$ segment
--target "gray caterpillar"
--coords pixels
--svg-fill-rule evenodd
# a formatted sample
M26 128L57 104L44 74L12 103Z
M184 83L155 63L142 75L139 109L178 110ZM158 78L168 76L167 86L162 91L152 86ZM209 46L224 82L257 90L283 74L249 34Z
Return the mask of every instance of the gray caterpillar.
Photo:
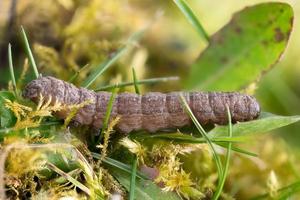
M145 130L151 132L156 132L157 130L182 127L191 124L191 119L184 109L179 98L179 92L174 92L165 94L157 92L150 92L143 95L131 93L121 93L116 96L111 113L111 119L117 116L122 117L116 127L120 132L127 133L138 130ZM37 103L40 95L46 98L52 97L52 105L56 101L66 105L78 104L89 99L94 102L80 109L73 119L76 122L83 125L90 125L98 129L102 127L108 103L111 93L107 92L96 92L82 88L78 88L71 84L55 78L49 76L45 77L41 77L29 83L25 88L23 96ZM228 104L232 117L232 122L254 120L260 115L260 106L254 97L234 92L184 92L183 95L197 119L202 124L225 124L228 122L226 108ZM64 119L68 116L68 111L61 111L56 114L59 118Z

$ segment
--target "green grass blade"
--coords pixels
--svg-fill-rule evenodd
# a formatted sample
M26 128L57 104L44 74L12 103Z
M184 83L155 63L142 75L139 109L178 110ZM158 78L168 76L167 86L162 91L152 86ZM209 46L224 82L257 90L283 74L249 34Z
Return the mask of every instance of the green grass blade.
M124 53L128 51L129 48L132 44L133 43L139 40L144 33L146 29L147 28L145 28L141 30L137 32L136 32L131 36L130 37L124 46L120 48L117 52L113 54L113 56L109 58L105 61L97 66L94 72L91 73L83 83L82 86L83 87L87 88L101 75L118 60Z
M33 56L32 52L30 48L29 42L28 40L24 29L22 25L21 28L21 30L23 38L25 44L26 50L29 60L34 72L35 76L35 78L38 78L39 77L39 73L37 68L36 63Z
M218 177L218 185L222 184L221 183L221 181L223 174L223 170L221 161L219 156L218 155L212 142L205 131L196 118L190 108L182 94L180 94L180 98L184 107L186 111L189 115L196 127L208 144L211 150L212 150L213 156L214 159L217 167ZM212 199L216 199L218 198L214 198Z
M227 151L226 156L224 169L223 174L221 178L220 184L218 184L216 191L213 196L213 199L218 199L222 192L228 172L230 160L230 156L231 152L232 144L231 142L228 142L227 147ZM232 137L232 127L231 116L230 111L228 105L226 105L228 118L228 137Z
M112 166L110 167L114 167L131 174L131 169L133 168L129 165L123 163L119 161L109 157L105 157L102 161L106 164ZM150 179L147 176L142 173L138 171L137 171L136 175L138 178L145 179ZM93 152L91 153L94 158L99 159L100 159L101 155L97 153Z
M85 65L77 71L75 73L68 81L68 82L73 83L80 73L84 70L89 66L91 65L87 64Z
M90 190L84 185L72 177L72 176L67 173L66 173L57 167L53 164L48 162L47 165L49 168L57 173L62 176L77 187L81 189L84 192L90 196L91 194Z
M136 176L137 166L137 162L138 160L136 155L133 160L132 169L131 176L130 185L129 196L129 200L134 200L135 192L135 186Z
M132 69L133 81L135 89L135 92L138 94L140 94L140 92L137 82L138 82L135 70L133 67Z
M181 134L176 133L174 134L170 133L166 134L161 134L157 133L159 134L147 135L142 135L140 134L134 135L134 138L138 140L152 139L155 138L170 141L173 143L182 143L197 144L206 143L206 142L205 138L197 138L193 136L185 134ZM238 142L244 142L244 138L224 137L214 137L216 138L211 138L211 141L216 144L222 147L227 149L228 147L226 144L229 142L233 143ZM233 146L232 145L231 149L236 152L250 156L257 157L258 155L252 152Z
M132 80L132 82L126 82L120 83L117 85L109 85L101 87L98 88L93 91L98 91L109 90L115 87L120 88L121 88L134 85L137 84L137 85L146 84L153 84L161 82L176 81L180 80L179 79L179 77L175 77L177 76L173 77L169 77L153 78L149 79L137 80L135 84Z
M13 63L12 56L11 45L9 42L8 49L8 54L9 68L12 82L15 95L17 98L18 94L17 87L15 77Z
M107 108L105 115L101 132L98 142L99 144L100 142L104 136L104 133L108 126L109 121L111 113L113 106L114 101L117 94L117 88L114 88L112 92L108 103Z
M300 192L300 181L297 181L293 183L278 190L278 194L276 198L276 199L283 200L289 199L292 195L297 193ZM251 198L251 200L257 200L270 199L269 193L267 193Z
M258 154L242 149L234 146L231 146L231 150L232 150L238 153L248 155L246 156L258 157ZM227 149L228 147L228 145L222 143L216 142L216 144L222 147ZM227 141L226 143L228 143Z
M204 29L200 22L197 18L193 11L188 5L185 0L174 0L174 2L187 19L194 27L201 37L203 37L208 43L210 39L208 35Z

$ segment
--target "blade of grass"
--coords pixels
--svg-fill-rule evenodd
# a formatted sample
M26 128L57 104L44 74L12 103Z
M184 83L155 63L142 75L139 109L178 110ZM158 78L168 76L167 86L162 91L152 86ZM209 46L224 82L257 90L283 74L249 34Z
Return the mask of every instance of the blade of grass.
M226 156L224 170L221 178L220 184L218 184L216 191L213 196L213 199L218 199L222 192L228 172L230 160L230 156L231 152L232 144L231 142L228 142L227 147L227 151ZM228 137L232 137L232 127L231 116L230 111L228 105L226 105L228 120Z
M116 86L117 85L109 85L101 87L98 88L93 91L98 91L109 90L115 87L120 88L126 87L127 86L131 86L137 84L137 85L144 84L154 84L160 82L176 81L179 80L179 77L163 77L161 78L153 78L149 79L137 80L136 83L132 82L126 82L120 83Z
M89 66L91 65L87 64L85 65L77 71L75 73L68 81L68 82L73 83L76 78L77 78L79 74Z
M176 134L178 133L173 134L169 133L171 134L162 134L148 135L144 135L138 136L138 139L156 138L170 140L183 143L205 143L206 141L206 139L202 137L195 137L190 135L180 134ZM215 138L210 138L211 141L215 143L239 142L241 142L245 141L245 138L239 137L213 137Z
M138 94L140 94L139 88L137 82L138 82L135 70L133 67L132 69L133 81L135 89L135 92Z
M131 174L130 185L129 196L129 200L134 200L135 192L135 186L136 176L137 166L137 162L138 160L136 155L133 159L132 169Z
M91 194L90 190L84 185L75 179L70 175L67 173L66 173L57 167L53 164L49 162L48 161L47 165L50 169L54 171L66 179L77 187L81 189L84 192L90 196Z
M129 48L132 44L133 43L139 40L144 33L148 27L146 27L141 30L136 32L132 35L130 36L128 40L124 46L117 50L117 52L113 54L113 56L109 58L105 61L97 66L94 72L91 73L84 82L83 81L82 87L88 88L98 77L102 74L119 59L124 53L128 51Z
M173 0L174 2L187 19L194 27L200 36L204 38L208 43L210 39L208 35L204 29L200 22L197 18L193 11L188 5L185 0Z
M68 181L65 177L61 176L62 177L58 177L54 179L54 182L59 184L63 184L67 182ZM67 174L71 176L72 177L77 176L83 171L80 169L75 169L71 171L67 173Z
M246 156L258 157L258 154L242 149L238 148L239 147L232 146L231 149L232 150L238 153L248 155ZM222 147L227 149L229 147L225 144L224 144L217 142L216 144ZM227 141L226 143L228 143Z
M39 77L39 73L34 59L32 52L30 48L29 42L28 40L24 29L22 25L21 28L21 30L23 38L25 44L26 50L29 60L34 72L35 76L35 78L38 78Z
M278 194L276 198L277 199L283 200L287 199L294 194L298 193L300 190L300 181L297 181L293 183L278 190ZM269 193L267 193L251 198L251 200L255 200L270 199L270 197Z
M135 196L136 178L136 174L138 161L138 157L135 155L133 159L131 174L130 184L129 195L129 200L134 200ZM134 68L132 66L133 83L134 81L135 92L138 94L140 94L140 91L137 82L137 78L136 73Z
M143 135L139 134L134 136L135 139L140 140L156 138L165 140L170 141L172 141L172 143L187 143L191 144L206 143L206 140L203 138L197 138L190 135L180 134L176 133L174 134L163 134L147 135ZM229 142L233 143L236 142L241 142L245 141L245 138L224 137L223 137L214 137L216 138L211 138L211 141L217 145L227 149L228 148L226 144ZM252 152L250 152L246 150L238 148L239 147L232 146L232 150L238 153L245 154L249 156L252 156L257 157L258 155Z
M105 130L107 129L111 113L113 106L114 101L117 93L117 88L114 88L112 92L108 103L107 108L105 115L105 118L104 119L102 128L99 139L98 140L98 144L99 144L104 136Z
M125 164L117 160L113 159L109 157L105 157L103 160L103 164L104 163L111 166L119 169L128 173L131 173L132 166ZM145 179L150 179L147 176L142 173L138 171L137 171L136 175L138 178ZM93 152L92 151L92 156L97 159L100 159L101 155L97 153Z
M12 56L11 45L9 42L8 49L8 54L9 68L12 82L14 91L16 97L18 97L18 93L17 88L15 77L13 63Z
M222 179L221 178L223 175L223 169L221 161L219 156L218 155L212 142L205 131L196 118L191 110L184 97L181 93L180 96L180 97L183 107L184 105L185 110L188 114L192 120L196 127L208 144L213 154L213 157L215 161L217 167L218 177L218 185L220 185ZM214 198L215 200L218 199L214 196L213 200Z

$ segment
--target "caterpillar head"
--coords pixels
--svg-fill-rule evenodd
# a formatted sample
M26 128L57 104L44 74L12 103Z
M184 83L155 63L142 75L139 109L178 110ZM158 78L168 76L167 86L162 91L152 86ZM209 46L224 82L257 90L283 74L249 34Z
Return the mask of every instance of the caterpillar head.
M31 100L37 103L40 97L41 96L48 96L50 91L51 91L51 78L49 77L39 77L39 78L32 81L26 85L24 90L23 93L23 97Z

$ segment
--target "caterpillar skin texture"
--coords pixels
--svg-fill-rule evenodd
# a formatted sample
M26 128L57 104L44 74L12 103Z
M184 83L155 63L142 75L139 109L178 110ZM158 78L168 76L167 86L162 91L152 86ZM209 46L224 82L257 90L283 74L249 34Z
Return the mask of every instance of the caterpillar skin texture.
M151 132L155 132L160 129L179 128L191 124L191 120L189 116L185 111L181 103L179 96L180 92L174 92L165 94L157 92L150 92L143 95L139 95L134 93L121 93L116 96L111 113L110 119L120 116L122 118L116 127L120 132L128 133L132 131L141 130L145 130ZM96 92L82 88L78 88L74 85L49 76L46 77L41 77L29 83L24 89L23 96L37 103L41 94L46 99L51 97L52 105L57 101L65 105L78 104L90 99L94 102L80 109L72 120L83 125L91 125L98 129L102 127L108 103L111 93L107 92ZM188 92L182 93L198 121L202 124L227 124L228 121L227 116L226 105L228 105L231 113L232 122L239 122L252 120L257 118L260 113L260 106L254 97L234 92ZM64 119L68 116L70 110L66 110L56 113L57 117Z

